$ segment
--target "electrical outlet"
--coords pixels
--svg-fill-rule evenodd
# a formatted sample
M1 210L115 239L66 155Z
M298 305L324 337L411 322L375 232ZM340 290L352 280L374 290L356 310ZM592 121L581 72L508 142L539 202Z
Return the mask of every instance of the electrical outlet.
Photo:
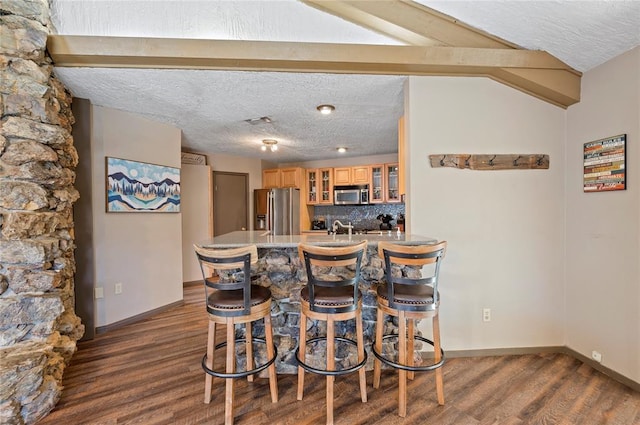
M489 308L484 308L483 311L483 321L486 322L490 322L491 320L491 309Z
M122 283L116 283L115 286L115 294L121 294L122 292Z
M102 299L104 296L103 288L101 287L98 287L94 288L94 298L97 299Z
M597 351L593 350L591 354L592 359L597 362L600 363L602 362L602 354Z

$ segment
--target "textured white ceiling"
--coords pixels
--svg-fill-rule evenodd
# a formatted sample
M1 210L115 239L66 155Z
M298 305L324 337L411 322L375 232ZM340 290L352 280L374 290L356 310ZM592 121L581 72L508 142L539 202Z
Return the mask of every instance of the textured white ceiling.
M336 158L336 146L349 146L348 155L355 156L388 153L397 151L397 119L402 113L402 77L180 70L148 70L57 68L56 72L75 96L90 99L93 104L134 112L171 124L183 130L183 148L187 150L257 157L286 162ZM53 21L58 34L319 42L379 44L400 44L393 40L292 0L232 1L187 1L51 0ZM527 48L546 50L576 69L585 71L640 44L640 1L431 1L419 0L423 4L455 17L470 25ZM262 138L278 139L280 148L277 154L261 152L258 147ZM323 102L336 105L336 114L321 117L314 108ZM243 120L271 116L273 123L251 126Z
M640 1L635 0L579 1L532 1L439 1L417 0L417 2L440 11L461 21L530 50L545 50L579 71L587 71L640 44Z

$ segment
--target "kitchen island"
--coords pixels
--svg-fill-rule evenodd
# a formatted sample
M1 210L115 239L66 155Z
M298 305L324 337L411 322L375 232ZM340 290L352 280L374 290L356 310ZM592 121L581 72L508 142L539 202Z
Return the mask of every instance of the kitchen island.
M272 316L274 339L278 349L278 360L276 364L278 373L297 373L297 366L294 353L298 343L300 291L306 284L306 273L302 262L299 257L297 247L301 243L323 246L344 246L358 243L365 240L369 243L362 261L360 289L363 297L363 319L365 344L369 353L375 332L376 310L376 288L384 278L384 263L377 254L377 245L381 240L402 244L434 244L438 241L431 237L383 232L348 235L307 234L297 235L271 235L264 231L236 231L197 243L199 247L221 249L254 244L258 247L258 262L252 268L255 284L270 288L273 297ZM352 321L336 322L336 335L354 339L356 324ZM308 321L308 338L326 334L325 322ZM336 364L347 364L354 359L347 346L345 350L338 350ZM317 349L312 353L307 352L307 359L320 365L324 364L324 349ZM331 274L347 276L353 275L353 271L346 268L336 268L327 271ZM253 329L256 335L263 335L263 326L256 324ZM418 270L406 268L401 271L406 275L417 274ZM371 370L373 363L373 356L369 355L367 369ZM389 344L384 350L393 350L393 345ZM240 338L245 329L237 329ZM221 279L227 278L223 273ZM387 325L393 327L392 321Z

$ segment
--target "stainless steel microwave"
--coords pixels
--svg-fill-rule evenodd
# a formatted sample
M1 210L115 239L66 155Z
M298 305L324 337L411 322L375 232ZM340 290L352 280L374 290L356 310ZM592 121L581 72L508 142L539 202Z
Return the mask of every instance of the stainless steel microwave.
M350 185L348 186L334 186L334 205L360 205L369 203L369 189L368 185Z

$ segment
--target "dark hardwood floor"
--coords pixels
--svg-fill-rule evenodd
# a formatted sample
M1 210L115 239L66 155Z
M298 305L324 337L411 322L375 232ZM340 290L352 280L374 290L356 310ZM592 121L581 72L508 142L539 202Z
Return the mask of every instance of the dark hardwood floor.
M369 401L364 404L360 401L356 374L336 378L335 412L336 424L443 424L462 425L591 424L640 425L640 394L573 358L563 354L540 354L449 359L444 366L445 406L437 406L433 374L417 374L415 381L409 381L408 413L406 418L397 417L397 372L383 371L381 388L375 391L371 386L372 373L367 372ZM200 363L206 345L207 323L201 286L185 287L185 305L159 314L154 317L98 336L92 341L82 342L64 376L64 390L58 406L38 424L222 424L224 420L224 381L214 378L215 391L211 404L203 404L204 376ZM279 403L270 402L268 379L258 378L252 383L237 379L235 398L235 424L325 424L325 378L306 373L305 399L296 401L296 375L278 375Z

